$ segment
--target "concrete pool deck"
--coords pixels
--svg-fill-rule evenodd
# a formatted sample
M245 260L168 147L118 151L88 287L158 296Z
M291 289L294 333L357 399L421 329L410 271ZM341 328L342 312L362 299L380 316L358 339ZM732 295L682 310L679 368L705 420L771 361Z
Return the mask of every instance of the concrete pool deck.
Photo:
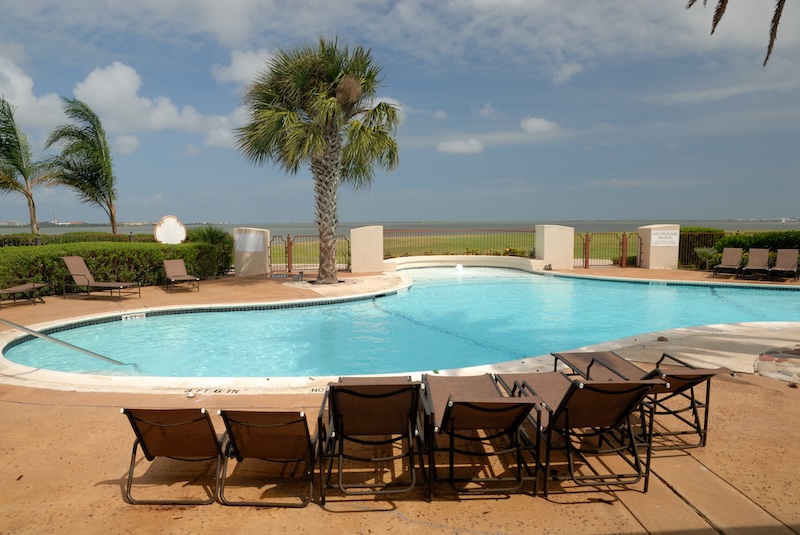
M656 455L649 493L643 495L640 484L630 489L551 493L547 499L521 494L497 498L461 499L437 487L437 497L429 504L419 494L408 498L329 502L324 508L314 504L300 510L224 507L217 504L197 507L133 506L122 502L122 489L134 436L126 419L118 413L121 406L233 408L301 408L316 416L322 395L312 392L271 394L217 391L196 392L191 399L179 388L174 394L118 393L56 390L24 386L24 377L0 382L0 447L5 461L0 469L0 533L53 533L67 530L84 533L229 532L273 531L351 533L646 533L800 533L800 495L796 460L800 457L800 390L789 383L754 373L762 359L772 349L800 347L800 324L773 323L672 330L657 337L651 334L603 344L638 362L651 363L665 350L693 360L736 368L738 375L714 378L708 446L704 448ZM404 284L399 274L343 274L344 284L322 288L260 277L203 281L200 292L143 288L141 299L75 298L45 297L46 303L3 306L0 317L27 326L92 314L115 314L155 307L313 299L383 291ZM581 275L709 282L723 281L702 272L599 268L572 272Z

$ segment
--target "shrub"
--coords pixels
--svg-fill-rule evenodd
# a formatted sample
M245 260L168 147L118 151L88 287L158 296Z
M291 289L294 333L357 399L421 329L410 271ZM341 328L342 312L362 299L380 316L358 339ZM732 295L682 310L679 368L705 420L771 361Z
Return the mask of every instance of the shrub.
M164 282L163 259L183 258L188 268L201 278L208 278L216 275L216 247L205 243L170 245L147 243L85 242L81 243L52 244L33 247L0 247L0 279L19 278L30 278L50 285L48 293L61 293L65 282L72 282L62 256L81 256L98 281L106 280L137 281L144 285L156 285Z
M215 275L224 275L230 268L233 264L234 258L234 245L233 236L223 228L210 225L206 225L208 226L191 229L187 232L187 238L190 243L205 243L213 245L216 251L215 258Z

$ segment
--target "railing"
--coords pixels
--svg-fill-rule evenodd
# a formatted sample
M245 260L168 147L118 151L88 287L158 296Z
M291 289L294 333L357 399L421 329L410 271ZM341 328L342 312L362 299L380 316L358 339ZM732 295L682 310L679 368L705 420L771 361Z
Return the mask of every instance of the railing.
M587 233L583 234L576 233L574 241L574 267L584 268L617 266L625 268L638 266L640 262L641 240L637 234L607 232L603 233Z
M319 267L320 241L318 236L295 236L287 235L286 237L278 236L272 237L270 245L270 261L272 273L279 273L283 272L290 273L302 271L317 271ZM337 270L342 271L349 271L351 267L351 259L350 242L344 235L337 236L336 258Z
M410 256L451 255L484 255L534 257L535 239L535 228L517 228L515 229L384 229L384 258L392 258Z
M706 261L696 253L696 249L701 248L711 248L715 247L716 243L726 235L731 233L719 232L680 232L678 265L683 268L696 267L705 267Z

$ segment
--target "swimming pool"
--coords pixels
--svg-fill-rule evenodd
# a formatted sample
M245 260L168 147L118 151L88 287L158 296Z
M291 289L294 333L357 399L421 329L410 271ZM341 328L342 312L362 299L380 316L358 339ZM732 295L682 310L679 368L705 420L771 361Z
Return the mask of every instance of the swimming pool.
M410 290L378 298L317 306L225 312L150 314L123 321L113 321L51 333L54 337L133 366L113 367L79 353L36 338L6 349L6 359L29 367L80 373L117 374L171 377L302 377L440 370L509 361L659 330L708 324L759 321L800 321L799 295L796 291L760 290L714 285L676 285L602 281L538 275L510 269L445 267L408 270L415 283Z

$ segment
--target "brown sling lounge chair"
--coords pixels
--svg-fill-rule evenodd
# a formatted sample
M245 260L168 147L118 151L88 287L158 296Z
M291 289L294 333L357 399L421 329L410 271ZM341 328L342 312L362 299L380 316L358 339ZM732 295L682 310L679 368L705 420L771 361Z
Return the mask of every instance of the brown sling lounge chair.
M524 482L525 472L532 476L523 458L522 425L536 403L533 398L504 398L490 374L475 376L444 376L427 374L422 377L432 426L429 433L429 464L432 484L436 479L436 452L448 452L448 482L456 492L468 494L495 493L508 493L520 489ZM492 457L504 465L501 471L488 464ZM503 462L501 458L513 456L514 462ZM477 456L487 459L484 463L473 461ZM456 476L456 470L462 473L467 472L469 476ZM471 459L465 465L460 459ZM512 465L507 471L505 465ZM509 471L512 475L502 475Z
M173 289L176 284L186 284L187 288L191 290L193 288L199 292L199 278L188 274L185 264L184 259L173 259L169 260L164 260L164 266L167 285L167 289Z
M748 252L748 257L746 265L742 268L740 273L742 276L753 275L769 275L769 250L764 248L750 248Z
M769 271L770 279L774 273L781 276L792 276L796 282L800 271L798 268L798 249L778 249L774 266Z
M539 410L537 425L545 459L539 465L543 472L544 496L548 495L548 481L553 480L571 480L579 486L634 485L644 478L644 491L647 491L649 480L649 447L646 462L640 460L638 450L641 445L639 439L632 431L631 414L638 409L648 392L655 386L664 383L660 380L620 381L591 381L570 378L559 372L504 374L498 377L511 393L532 396L541 402L543 409ZM590 455L603 455L618 454L632 471L619 471L602 462L591 463ZM565 451L567 474L559 476L551 467L553 452L558 450ZM596 469L603 466L609 469L601 472Z
M219 496L220 502L226 505L239 505L289 507L305 507L313 497L313 482L314 462L316 457L315 442L311 439L305 414L301 412L281 411L254 411L222 410L218 413L223 419L227 433L223 448L224 459L220 479ZM292 474L298 469L300 475L308 481L308 494L300 497L299 502L287 500L277 492L275 501L238 501L228 499L225 495L229 459L234 458L241 464L245 459L258 459L287 466L293 465Z
M66 264L74 283L73 285L64 284L64 295L66 295L66 286L81 287L85 287L87 297L93 290L104 291L110 291L111 295L116 291L118 295L121 299L123 291L132 294L135 292L141 297L141 288L138 282L97 282L81 257L75 256L61 257Z
M16 303L17 295L27 295L27 299L35 305L38 302L44 303L44 300L37 294L38 290L48 287L48 284L36 282L31 279L11 279L4 282L4 288L0 288L0 298L4 295L10 295L13 302ZM0 307L2 306L0 301Z
M394 494L412 491L416 484L415 456L423 456L425 444L421 415L421 383L406 377L347 377L329 385L322 403L318 425L320 452L321 503L325 504L325 488L331 479L335 460L337 474L336 485L343 494L356 496ZM327 425L322 421L326 411L329 417ZM327 478L325 464L327 460Z
M741 267L742 257L742 248L729 248L725 247L722 256L720 263L714 267L714 272L713 276L715 277L720 273L733 273L738 276Z
M554 353L556 368L561 361L581 377L597 380L619 380L662 379L668 384L655 386L648 395L647 404L643 406L642 417L646 412L660 424L656 427L652 422L643 422L643 427L647 425L652 428L653 437L660 442L653 444L653 450L676 449L686 449L705 446L707 441L711 383L713 376L720 374L732 374L731 370L724 368L698 368L666 353L658 360L654 370L647 372L613 352L594 352ZM697 437L693 442L687 442L684 437ZM680 442L674 439L681 437Z
M133 447L125 494L127 501L132 504L183 504L190 505L209 504L215 501L219 485L220 462L221 458L219 443L209 415L204 409L134 409L124 408L120 411L127 416L136 436ZM140 445L146 459L152 462L158 457L165 457L183 461L216 461L214 471L214 486L206 499L169 499L165 500L145 499L135 499L131 494L137 458L137 451Z

